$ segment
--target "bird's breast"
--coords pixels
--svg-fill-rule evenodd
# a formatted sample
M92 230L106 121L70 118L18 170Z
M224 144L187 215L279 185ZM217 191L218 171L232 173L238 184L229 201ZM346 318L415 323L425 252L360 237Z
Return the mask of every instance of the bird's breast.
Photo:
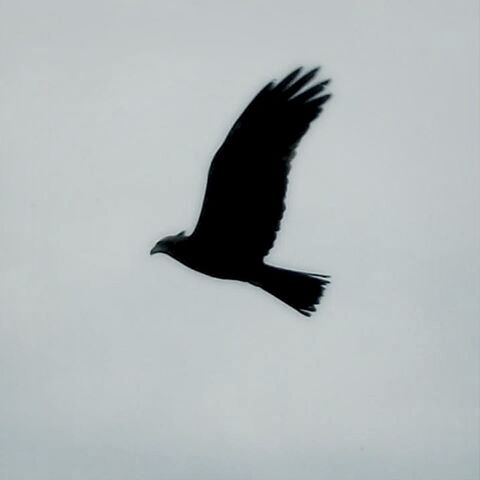
M186 248L172 256L178 261L188 267L196 271L216 278L236 280L249 280L252 274L254 267L248 262L234 254L230 254L225 252L213 251L210 249L193 247Z

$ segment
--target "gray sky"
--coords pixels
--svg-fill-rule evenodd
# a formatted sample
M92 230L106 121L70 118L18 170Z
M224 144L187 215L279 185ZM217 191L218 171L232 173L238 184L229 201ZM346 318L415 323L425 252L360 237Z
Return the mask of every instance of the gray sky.
M473 480L478 477L479 306L479 146L478 9L476 0L359 1L127 1L85 0L81 2L4 0L1 4L0 163L0 477L10 480L246 480L357 480ZM323 65L334 97L302 143L292 169L287 212L271 261L283 266L331 274L334 279L316 315L308 321L257 288L233 282L223 282L191 272L165 256L148 257L149 250L161 236L195 226L210 159L238 114L261 86L298 65Z

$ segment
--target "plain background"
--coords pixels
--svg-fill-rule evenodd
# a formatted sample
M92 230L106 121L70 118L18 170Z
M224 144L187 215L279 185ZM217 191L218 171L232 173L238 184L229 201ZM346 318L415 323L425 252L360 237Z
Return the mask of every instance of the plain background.
M1 66L0 91L0 268L0 477L10 480L190 480L325 480L473 480L478 478L479 306L479 147L478 2L473 0L361 1L351 0L241 1L2 1L0 9ZM300 65L320 65L324 76L331 77L333 97L302 143L291 172L287 214L271 261L283 266L331 274L334 279L316 315L308 321L260 290L239 283L218 281L188 270L164 256L149 257L148 251L159 238L194 226L200 208L210 159L239 113L261 86Z

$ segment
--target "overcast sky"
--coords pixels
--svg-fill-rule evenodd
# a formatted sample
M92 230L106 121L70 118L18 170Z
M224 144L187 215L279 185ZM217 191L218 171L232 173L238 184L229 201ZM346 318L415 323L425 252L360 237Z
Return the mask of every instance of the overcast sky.
M417 0L413 2L379 0L205 1L85 0L81 2L2 0L0 8L0 226L0 476L8 480L358 480L474 480L478 479L479 306L479 147L478 2L474 0ZM333 97L300 146L291 172L287 214L270 261L282 266L330 274L334 278L315 317L306 319L260 290L244 284L216 280L191 271L167 257L147 255L158 238L196 225L210 159L243 107L264 84L300 65L322 65L325 77L331 77Z

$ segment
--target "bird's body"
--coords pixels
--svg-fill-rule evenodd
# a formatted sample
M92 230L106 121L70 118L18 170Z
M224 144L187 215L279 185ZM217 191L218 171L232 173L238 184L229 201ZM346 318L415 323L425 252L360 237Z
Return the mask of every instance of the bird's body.
M247 281L254 276L254 267L258 267L248 260L242 259L241 255L226 255L221 252L215 252L202 242L197 241L195 236L187 236L182 233L177 236L172 248L168 253L179 262L196 271L214 277L223 279Z
M297 69L278 83L271 82L255 97L236 122L212 161L204 201L197 225L192 234L188 236L183 232L163 239L156 244L151 253L163 252L196 271L218 278L244 281L262 288L308 317L318 302L328 281L327 276L291 271L265 264L264 260L274 243L285 207L284 200L287 187L287 177L296 146L331 95L319 95L329 81L323 81L303 90L314 77L318 68L300 76L301 69Z

